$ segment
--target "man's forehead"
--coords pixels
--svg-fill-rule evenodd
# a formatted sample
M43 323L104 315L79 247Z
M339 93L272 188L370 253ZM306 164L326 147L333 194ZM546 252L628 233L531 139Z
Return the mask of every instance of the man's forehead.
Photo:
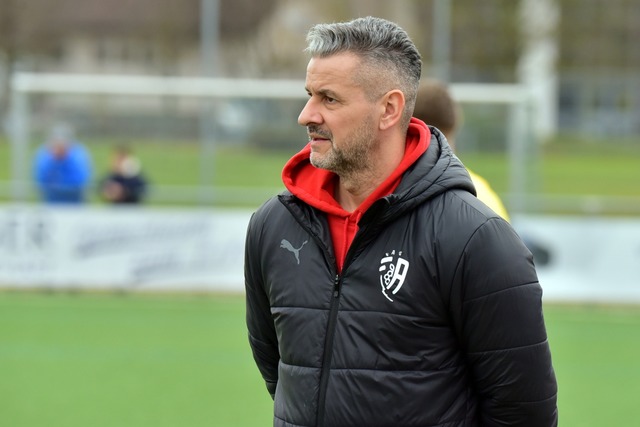
M359 63L359 59L353 54L339 54L326 57L315 57L310 60L307 68L306 79L307 90L312 86L316 89L320 89L317 86L337 85L342 86L353 86L355 73L357 72L357 67Z

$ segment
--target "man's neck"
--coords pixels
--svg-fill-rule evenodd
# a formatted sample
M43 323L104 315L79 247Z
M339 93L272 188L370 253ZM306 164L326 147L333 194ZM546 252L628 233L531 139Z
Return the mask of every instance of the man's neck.
M365 176L364 174L356 178L339 178L338 183L336 187L334 196L336 200L345 211L350 212L355 211L380 184L384 180L379 177L369 176Z
M369 160L362 160L366 166L359 170L349 174L339 176L334 196L336 200L345 211L352 212L356 210L396 169L401 162L404 156L404 144L400 143L393 145L387 144L385 152L373 154Z

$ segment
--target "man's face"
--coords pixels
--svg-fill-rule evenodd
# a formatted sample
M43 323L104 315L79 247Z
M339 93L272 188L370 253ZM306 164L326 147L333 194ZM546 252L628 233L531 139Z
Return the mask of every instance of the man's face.
M52 154L55 159L60 160L65 158L68 152L68 145L67 141L63 140L56 140L52 142L51 148Z
M367 167L372 153L378 144L378 113L381 107L368 99L364 88L356 84L354 77L358 72L359 60L354 54L343 53L324 58L312 58L308 64L306 78L306 89L310 97L298 118L299 124L307 127L311 150L310 161L316 167L332 171L340 175L360 170Z

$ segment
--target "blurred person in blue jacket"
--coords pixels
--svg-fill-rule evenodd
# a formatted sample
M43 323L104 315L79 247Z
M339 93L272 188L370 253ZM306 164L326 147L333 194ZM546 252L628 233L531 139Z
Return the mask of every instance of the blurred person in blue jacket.
M42 199L45 203L62 204L76 204L84 202L86 189L91 184L92 170L92 165L90 153L79 141L75 139L73 129L67 125L59 125L54 127L48 139L37 151L35 155L33 169L34 178Z

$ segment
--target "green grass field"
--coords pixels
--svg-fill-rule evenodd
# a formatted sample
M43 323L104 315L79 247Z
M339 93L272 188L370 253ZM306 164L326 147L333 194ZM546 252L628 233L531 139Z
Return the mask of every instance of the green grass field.
M188 426L271 426L271 401L253 363L246 337L243 296L233 295L70 294L62 293L0 292L0 425L11 427L87 427L119 426L136 427ZM637 398L640 394L640 307L546 305L544 309L559 387L560 425L564 427L636 426L638 417Z
M584 139L561 135L540 148L537 161L530 172L530 191L547 195L577 195L640 196L640 142L636 139ZM215 157L210 166L213 184L219 188L265 188L267 192L246 200L245 205L255 207L262 203L266 197L282 188L280 175L283 165L295 150L277 151L235 146L223 146L216 150ZM141 160L153 186L193 187L202 184L203 176L201 152L199 145L192 142L180 141L169 142L132 141L132 145ZM509 165L506 153L483 151L467 152L463 151L459 154L464 163L473 170L486 178L501 196L509 191ZM101 176L108 168L110 149L119 142L92 140L87 142L93 157L97 177ZM9 180L11 168L9 145L0 139L0 184ZM92 202L98 201L94 193ZM194 199L193 204L197 204L198 200Z
M0 293L0 425L10 427L88 427L125 426L129 427L222 426L270 426L270 399L253 363L246 337L243 300L239 297L92 295Z
M617 139L588 139L565 135L560 135L540 148L536 168L532 171L537 180L532 187L537 193L552 195L598 195L621 196L640 196L640 168L637 164L640 160L640 142L639 138ZM461 159L472 169L485 177L500 194L508 191L508 164L503 153L476 152L460 154Z
M246 339L243 301L241 296L35 293L0 292L0 427L63 427L262 426L271 425L271 401L254 365ZM548 329L560 388L560 425L564 427L626 426L638 424L640 387L640 307L614 307L546 305ZM545 194L640 196L639 141L580 140L561 138L541 148L538 170L538 191ZM280 170L292 153L225 147L218 151L213 166L216 186L274 188L281 186ZM201 180L198 145L187 143L165 144L141 143L134 146L154 185L195 186ZM504 153L460 153L460 157L471 169L487 178L500 194L508 190L508 164ZM89 141L98 174L106 170L111 143L106 141ZM0 140L0 185L10 177L10 157L8 144ZM264 199L247 201L255 206Z

